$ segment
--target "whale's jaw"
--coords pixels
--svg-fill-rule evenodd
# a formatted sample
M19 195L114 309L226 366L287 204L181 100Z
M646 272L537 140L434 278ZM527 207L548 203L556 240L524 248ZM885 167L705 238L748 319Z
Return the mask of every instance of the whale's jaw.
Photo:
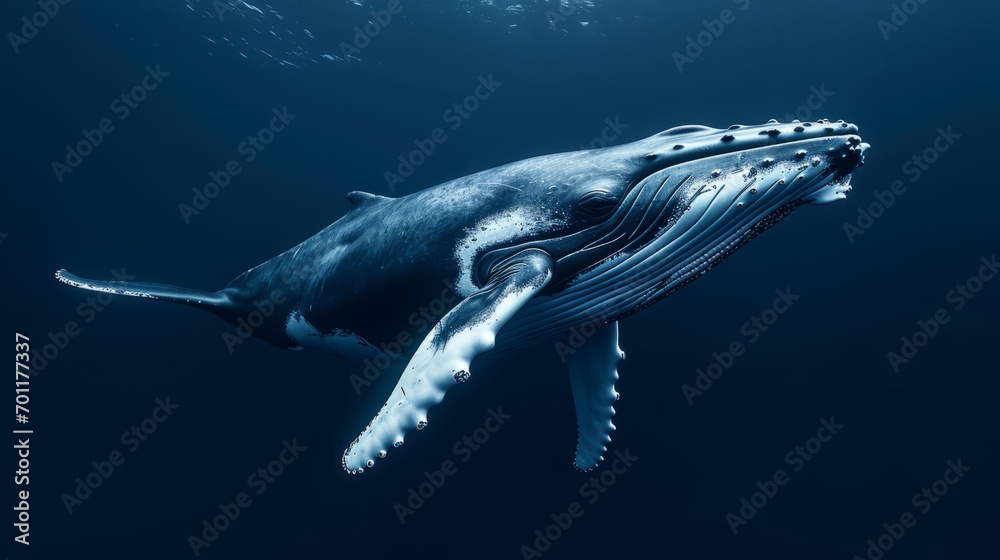
M825 204L844 199L851 190L852 171L862 165L868 145L862 141L854 124L820 121L807 127L805 123L773 124L729 130L696 128L691 132L666 135L670 144L684 146L663 158L674 160L637 180L612 219L614 224L578 253L604 252L604 257L566 281L559 292L530 306L507 332L513 341L544 338L585 322L608 323L644 309L696 279L799 208L808 204ZM665 133L638 143L650 151L649 142L664 138ZM690 148L691 154L677 154ZM732 133L742 131L742 138Z

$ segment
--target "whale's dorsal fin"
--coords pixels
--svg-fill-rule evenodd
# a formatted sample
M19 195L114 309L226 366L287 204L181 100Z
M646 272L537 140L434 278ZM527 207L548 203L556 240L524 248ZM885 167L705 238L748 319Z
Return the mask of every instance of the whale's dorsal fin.
M391 200L390 198L361 191L352 191L346 195L348 200L351 204L352 210L357 209L364 208L376 203Z

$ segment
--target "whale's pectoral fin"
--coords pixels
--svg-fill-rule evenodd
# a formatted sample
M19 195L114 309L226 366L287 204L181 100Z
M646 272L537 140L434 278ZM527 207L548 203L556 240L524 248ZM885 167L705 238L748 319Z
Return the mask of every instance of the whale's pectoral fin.
M553 275L554 263L549 254L537 249L527 249L513 256L495 266L485 286L461 302L444 316L420 344L386 403L366 428L343 454L342 465L350 473L362 473L364 468L373 466L376 458L384 457L390 447L402 445L405 434L414 428L421 429L427 425L427 413L430 408L443 400L446 391L469 378L469 366L476 356L493 348L496 334L513 315L549 282Z
M618 322L613 322L598 329L591 338L587 339L582 347L567 355L567 361L579 429L579 437L574 465L581 470L592 470L603 458L601 454L607 450L606 444L611 441L610 434L615 428L611 421L615 413L613 403L619 398L614 386L618 376L617 367L624 354L618 344Z

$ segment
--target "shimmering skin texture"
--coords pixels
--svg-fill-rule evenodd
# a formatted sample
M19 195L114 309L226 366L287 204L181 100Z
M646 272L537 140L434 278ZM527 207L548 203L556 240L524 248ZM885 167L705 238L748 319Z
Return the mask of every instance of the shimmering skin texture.
M474 359L483 352L517 350L547 340L569 367L580 432L575 465L584 470L596 467L610 440L618 363L624 356L618 344L618 320L645 308L693 281L800 206L842 200L850 190L850 175L862 162L865 149L853 123L822 121L719 128L681 126L623 146L536 157L470 175L397 199L356 192L349 195L352 210L324 230L282 254L247 271L217 293L156 284L86 280L62 270L55 275L62 282L80 288L176 302L209 310L236 326L255 313L265 315L253 335L283 349L318 349L345 357L373 358L385 343L397 343L407 362L397 384L369 425L344 452L343 467L350 473L361 473L402 443L408 432L428 426L428 412L453 385L475 379Z

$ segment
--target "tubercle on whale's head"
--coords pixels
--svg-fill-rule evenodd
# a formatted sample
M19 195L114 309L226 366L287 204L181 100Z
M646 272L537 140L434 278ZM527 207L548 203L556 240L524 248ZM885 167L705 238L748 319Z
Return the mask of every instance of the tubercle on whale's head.
M835 122L824 119L813 122L792 121L786 124L773 120L759 125L733 125L724 130L698 125L691 125L675 127L645 139L618 147L623 156L631 160L640 178L670 166L721 155L745 152L761 156L763 161L767 160L769 151L780 150L781 146L795 145L809 157L821 156L828 146L823 145L823 140L840 137L854 138L849 147L859 149L861 153L870 146L861 143L857 125L840 120ZM848 172L861 164L860 153L840 162L832 162L839 170Z
M710 181L728 173L733 176L735 169L709 168L713 162L723 162L722 156L740 154L739 164L755 167L757 171L773 171L791 154L790 166L801 167L807 163L813 167L820 166L838 186L823 192L807 194L807 202L822 203L842 199L849 188L847 184L852 171L863 164L863 155L869 145L861 141L856 124L822 119L817 121L780 123L775 119L759 125L735 125L722 129L699 125L678 126L641 140L614 147L567 154L578 158L568 160L567 167L579 171L563 185L549 187L550 191L558 194L559 203L577 225L590 225L612 217L622 204L628 204L630 191L655 174L675 166L701 161L706 164L705 176L693 179ZM588 161L600 161L599 168L588 169Z
M863 164L863 154L870 146L859 139L857 126L847 122L822 119L814 122L793 121L785 124L772 120L760 125L735 125L722 129L699 125L678 126L641 140L615 147L574 153L584 162L591 160L600 161L601 174L585 170L577 176L587 177L575 184L571 206L574 216L586 222L596 222L610 218L623 205L638 202L628 194L653 177L684 164L694 182L717 182L721 179L729 179L731 184L738 178L750 180L759 172L761 177L772 175L777 180L792 168L804 171L813 167L821 180L836 186L827 189L801 193L804 202L823 203L844 198L852 171ZM576 164L584 170L586 164ZM661 196L673 194L665 191Z
M862 164L868 145L862 142L856 125L841 121L820 120L815 122L768 123L753 126L735 125L725 130L696 125L676 127L645 139L589 154L611 168L627 167L626 173L619 173L626 187L618 192L618 201L601 223L588 231L597 234L571 250L574 269L624 254L635 254L646 246L660 246L679 255L691 254L689 259L681 259L679 269L694 265L700 255L731 252L805 203L821 204L843 199L850 190L851 173Z
M615 148L618 157L630 162L633 171L629 185L630 191L657 179L684 173L690 184L696 183L713 190L727 185L726 194L744 194L745 189L783 195L788 203L797 202L821 204L843 199L850 190L851 173L864 163L864 153L871 146L861 141L856 124L823 119L813 122L778 123L775 119L760 125L733 125L725 130L697 125L675 127L645 139ZM656 197L641 199L653 204L677 193L662 188ZM770 201L766 196L732 201L738 207L764 200Z

